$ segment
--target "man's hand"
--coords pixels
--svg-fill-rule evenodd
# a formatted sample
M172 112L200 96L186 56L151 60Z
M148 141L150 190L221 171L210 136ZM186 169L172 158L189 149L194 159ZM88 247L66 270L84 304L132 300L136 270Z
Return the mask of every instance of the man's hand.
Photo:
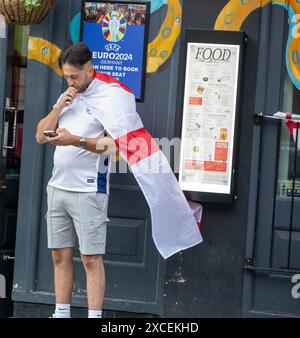
M62 95L62 96L59 100L55 105L54 107L57 108L62 109L66 107L67 107L67 102L70 101L74 100L74 99L77 95L77 90L73 87L69 87Z
M86 144L83 150L92 152L97 154L116 155L118 149L116 144L114 140L108 136L104 136L106 137L101 136L96 138L86 138L85 136ZM79 136L73 135L67 130L63 128L58 128L55 132L59 134L55 137L45 137L47 143L51 143L57 146L76 146L77 148L81 137Z
M56 131L57 134L58 132L58 136L54 137L45 137L47 142L59 146L67 146L74 145L79 141L80 137L73 135L67 130L63 128L58 128Z

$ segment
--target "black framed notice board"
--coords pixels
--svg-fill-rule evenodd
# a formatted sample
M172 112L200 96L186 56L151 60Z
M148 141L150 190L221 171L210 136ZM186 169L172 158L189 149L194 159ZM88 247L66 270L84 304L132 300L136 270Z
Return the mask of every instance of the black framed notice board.
M182 110L181 141L179 172L179 183L183 191L188 192L190 198L195 201L230 203L235 200L235 179L237 172L237 152L239 132L238 128L241 112L241 101L243 74L243 65L246 41L246 36L244 32L199 30L187 30L185 37L185 46L184 59L185 69Z

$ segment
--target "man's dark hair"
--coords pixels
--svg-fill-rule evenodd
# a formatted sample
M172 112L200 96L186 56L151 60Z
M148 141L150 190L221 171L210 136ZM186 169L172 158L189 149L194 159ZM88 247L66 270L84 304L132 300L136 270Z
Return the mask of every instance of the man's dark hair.
M89 61L92 61L92 53L86 44L80 42L64 49L61 53L58 61L60 69L65 64L69 64L76 67L81 68Z

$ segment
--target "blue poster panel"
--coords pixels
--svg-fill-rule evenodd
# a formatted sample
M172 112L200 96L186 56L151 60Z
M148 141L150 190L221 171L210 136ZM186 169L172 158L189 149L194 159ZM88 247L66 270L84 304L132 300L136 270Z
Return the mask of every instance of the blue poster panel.
M137 100L142 102L144 94L144 87L146 60L148 28L150 6L150 2L138 1L140 2L114 1L83 1L83 8L81 30L81 41L86 43L93 53L93 62L95 70L112 76L123 83L133 91Z

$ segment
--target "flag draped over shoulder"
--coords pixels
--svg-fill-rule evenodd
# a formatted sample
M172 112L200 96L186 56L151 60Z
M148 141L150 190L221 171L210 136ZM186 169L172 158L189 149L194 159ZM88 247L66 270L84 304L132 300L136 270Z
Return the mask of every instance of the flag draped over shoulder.
M187 201L166 158L155 141L150 134L144 127L136 110L135 97L127 87L110 76L95 72L95 79L83 94L85 105L93 111L100 111L96 117L117 144L122 158L126 160L140 187L146 199L150 209L152 224L152 236L157 249L165 259L177 252L191 247L203 241L194 214Z

